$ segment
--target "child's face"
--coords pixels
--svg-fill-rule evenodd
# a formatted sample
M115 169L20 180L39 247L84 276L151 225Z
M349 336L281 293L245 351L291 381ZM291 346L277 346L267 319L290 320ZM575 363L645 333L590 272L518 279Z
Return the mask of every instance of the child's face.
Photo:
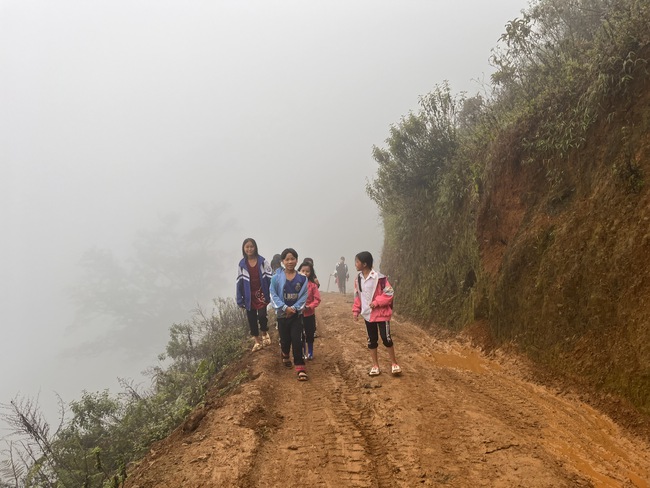
M364 264L357 258L355 258L355 267L357 271L362 271L364 268Z
M249 257L253 257L256 253L255 246L252 242L248 241L244 246L244 250L245 254Z
M288 253L283 261L282 261L284 266L287 271L294 271L297 264L297 259L292 253Z
M306 266L302 266L299 271L300 273L308 278L309 278L310 274L310 268Z

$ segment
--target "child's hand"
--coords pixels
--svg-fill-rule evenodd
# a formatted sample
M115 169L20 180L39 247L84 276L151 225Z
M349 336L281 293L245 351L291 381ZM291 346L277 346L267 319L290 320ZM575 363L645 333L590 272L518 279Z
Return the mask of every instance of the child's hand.
M376 306L377 306L375 302L371 302L369 306L372 309L376 308Z
M289 307L286 309L286 313L287 317L291 317L292 315L296 313L296 311L294 307Z
M357 314L353 314L353 317L355 321L358 321L358 316Z

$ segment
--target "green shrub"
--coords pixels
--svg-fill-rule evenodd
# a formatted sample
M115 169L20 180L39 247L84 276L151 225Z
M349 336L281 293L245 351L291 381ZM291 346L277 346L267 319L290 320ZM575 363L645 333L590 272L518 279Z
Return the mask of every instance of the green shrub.
M208 383L215 374L242 353L247 327L245 316L233 300L220 299L215 302L216 308L209 316L198 309L189 322L171 325L169 344L160 359L168 365L154 367L149 372L153 382L151 389L142 391L122 379L123 392L113 396L107 391L91 393L83 392L82 399L70 403L71 418L66 421L62 417L60 426L55 433L43 418L35 402L29 400L15 401L5 407L4 418L22 440L9 446L10 460L3 463L1 474L15 483L11 486L30 487L107 487L120 486L126 475L125 465L145 454L152 442L164 438L187 417L193 408L203 400Z

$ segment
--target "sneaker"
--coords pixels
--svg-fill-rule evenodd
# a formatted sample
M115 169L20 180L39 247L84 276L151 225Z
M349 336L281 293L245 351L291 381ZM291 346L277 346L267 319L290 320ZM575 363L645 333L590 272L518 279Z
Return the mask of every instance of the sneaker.
M380 368L377 366L373 366L370 370L368 374L371 376L378 376L380 373Z
M262 342L263 346L266 346L271 345L271 339L269 334L268 333L264 333L262 336Z
M306 358L308 360L313 360L313 354L308 354Z
M391 370L392 374L397 375L401 373L402 372L401 367L397 364L393 364Z
M261 350L263 347L261 343L256 342L253 347L252 350L252 352L255 352Z

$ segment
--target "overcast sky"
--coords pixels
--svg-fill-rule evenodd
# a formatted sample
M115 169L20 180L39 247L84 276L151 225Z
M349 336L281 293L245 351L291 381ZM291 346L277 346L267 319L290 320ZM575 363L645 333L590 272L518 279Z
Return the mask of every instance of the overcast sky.
M169 323L162 324L138 357L112 350L91 357L69 353L89 338L79 327L72 327L76 312L69 298L69 287L79 285L81 255L94 246L127 258L137 232L160 227L161 218L172 212L184 217L195 215L202 205L223 208L219 263L204 263L223 270L210 296L231 296L243 238L256 237L261 254L269 258L286 247L294 247L302 257L312 256L323 287L341 254L351 261L360 250L370 250L379 261L383 230L374 204L366 196L365 185L376 173L371 146L384 144L391 125L417 106L418 98L446 79L454 91L476 93L492 71L487 60L507 22L527 7L525 0L347 0L343 1L155 0L0 0L0 314L0 404L19 394L34 395L41 391L41 403L51 404L55 390L67 401L77 399L81 390L117 389L117 376L139 379L142 368L156 363L156 353L164 351Z

